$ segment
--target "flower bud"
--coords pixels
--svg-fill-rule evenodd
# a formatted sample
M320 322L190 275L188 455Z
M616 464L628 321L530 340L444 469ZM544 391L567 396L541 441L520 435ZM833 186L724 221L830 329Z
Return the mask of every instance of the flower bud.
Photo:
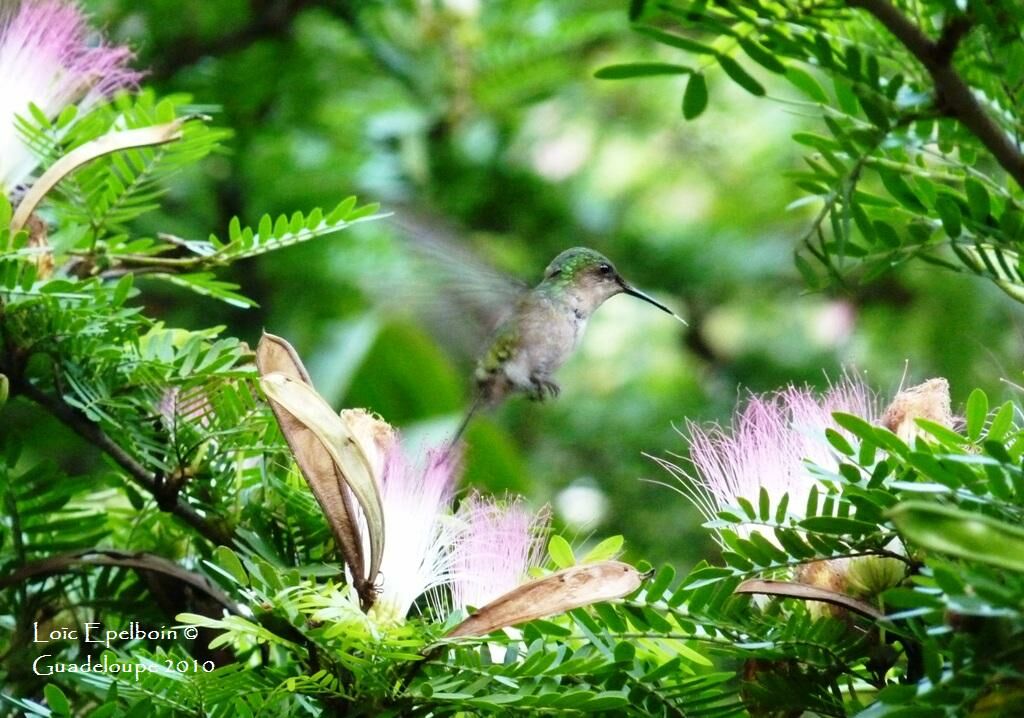
M847 593L860 598L873 598L887 590L898 585L906 577L906 565L898 559L881 556L866 556L852 559L846 574L847 582Z
M899 392L885 411L882 418L882 425L894 433L903 441L909 444L918 436L925 435L916 423L916 419L925 419L950 428L954 425L950 404L950 393L948 381L940 377L927 380L921 384Z
M340 412L341 418L370 464L373 475L379 479L383 471L385 458L391 450L395 448L397 439L396 431L392 426L377 416L362 409L345 409Z

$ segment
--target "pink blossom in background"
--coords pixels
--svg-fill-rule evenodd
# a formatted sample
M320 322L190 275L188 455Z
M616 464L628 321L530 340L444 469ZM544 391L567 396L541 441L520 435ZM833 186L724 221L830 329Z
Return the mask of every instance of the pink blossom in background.
M831 349L848 342L853 333L856 324L857 312L855 305L847 300L833 300L826 303L816 310L812 319L810 327L810 337L822 348Z
M839 382L831 386L820 396L807 388L788 387L771 394L752 395L727 429L715 425L708 427L687 421L693 474L665 460L658 460L680 480L682 493L710 520L721 510L735 505L741 496L757 506L761 487L766 489L774 505L788 492L790 512L801 512L816 481L808 471L805 460L829 470L837 470L838 462L825 436L826 428L839 429L832 418L833 411L854 414L874 424L880 413L875 395L858 376L847 374ZM741 527L741 533L749 533L753 527Z
M543 561L545 540L549 529L549 515L547 511L530 512L520 499L500 501L473 493L463 501L456 513L461 525L459 533L453 546L451 588L454 608L481 607L526 581L529 569L540 565Z
M84 13L76 3L66 0L26 0L0 27L0 191L7 193L28 181L39 161L22 139L16 123L17 118L30 118L29 107L32 103L52 121L68 106L77 104L81 113L89 110L100 101L121 89L134 88L142 75L127 67L134 56L129 48L109 45L91 31Z

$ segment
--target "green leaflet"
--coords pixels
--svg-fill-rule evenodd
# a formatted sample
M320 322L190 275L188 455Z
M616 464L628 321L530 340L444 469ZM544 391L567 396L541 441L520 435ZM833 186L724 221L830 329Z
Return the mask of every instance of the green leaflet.
M694 119L704 112L708 103L708 92L706 80L704 75L700 73L695 73L689 78L682 102L682 111L685 119L689 120Z
M613 65L601 68L595 72L594 77L600 79L629 79L633 78L685 74L693 73L692 69L684 66L665 63L652 63L638 62Z
M753 95L758 96L763 96L765 92L764 86L754 78L737 62L732 58L726 55L719 55L718 60L719 64L722 69L731 79Z
M986 515L936 503L921 501L908 501L895 506L887 514L900 531L909 539L925 548L969 560L978 561L1010 570L1024 572L1024 529Z
M551 559L559 569L564 569L575 565L576 561L572 548L566 539L559 535L553 535L549 541L548 546L548 552Z
M984 392L980 389L975 388L971 393L968 399L966 407L966 426L968 437L971 441L977 441L980 437L984 427L984 423L988 413L988 399Z

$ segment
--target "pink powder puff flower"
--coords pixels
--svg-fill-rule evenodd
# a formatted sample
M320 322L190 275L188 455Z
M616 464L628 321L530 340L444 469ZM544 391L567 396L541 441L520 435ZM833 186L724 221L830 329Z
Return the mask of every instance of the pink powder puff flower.
M544 546L549 527L550 517L548 511L530 512L519 499L499 501L473 493L462 502L457 513L462 526L453 547L451 586L452 601L455 608L481 607L518 586L527 579L529 570L540 565L544 557Z
M686 422L690 440L690 459L695 471L693 475L668 461L658 461L680 479L682 493L711 521L719 511L737 505L737 499L744 498L756 507L762 486L766 490L774 507L788 493L790 514L802 511L816 482L804 461L809 461L827 470L838 470L838 461L825 436L827 427L841 431L832 418L833 411L852 414L875 424L880 414L875 396L859 377L848 374L819 397L807 388L788 387L769 395L752 396L735 417L729 430L716 426L705 428L693 422ZM740 526L741 535L749 535L753 527Z
M497 501L472 492L453 513L454 490L459 476L459 457L448 448L427 450L417 458L412 458L398 433L382 420L362 410L343 410L340 415L364 452L379 489L385 528L377 596L369 615L382 624L404 623L419 598L424 598L436 616L443 616L449 608L446 588L450 591L455 607L481 606L523 583L531 567L540 565L549 518L547 512L536 515L529 513L519 499ZM369 554L369 536L362 520L364 551Z
M28 182L39 161L23 140L17 126L18 118L29 118L29 105L34 104L47 118L54 119L68 106L77 104L81 114L118 90L136 87L141 75L126 66L135 57L128 48L109 45L101 39L90 43L91 32L85 15L76 3L65 0L25 0L8 18L0 18L0 159L0 192L7 193Z

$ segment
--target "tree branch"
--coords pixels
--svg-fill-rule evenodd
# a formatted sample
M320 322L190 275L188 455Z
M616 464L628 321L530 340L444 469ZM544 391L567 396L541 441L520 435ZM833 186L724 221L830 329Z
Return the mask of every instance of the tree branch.
M847 0L848 6L865 10L875 18L920 61L930 74L942 106L976 136L1000 164L1014 179L1020 187L1024 188L1024 155L1016 147L1007 133L988 115L967 84L952 65L952 57L958 44L970 27L965 19L955 19L946 27L938 41L933 41L916 25L887 0Z
M972 24L970 20L963 16L958 16L950 21L944 26L941 34L935 45L935 54L937 62L949 64L959 45L964 36L970 31Z
M45 576L64 572L76 565L117 566L131 568L142 571L153 571L190 585L208 596L233 614L242 615L239 605L205 576L185 569L168 559L150 553L97 548L52 556L26 564L7 576L0 577L0 590L22 583L38 576Z
M171 501L161 500L161 481L105 433L100 426L61 399L52 397L24 380L17 385L18 392L35 402L87 441L98 447L124 469L135 483L155 497L163 510L172 513L197 530L203 536L216 545L232 545L233 539L231 533L202 515L176 497Z
M359 3L351 0L335 2L330 6L336 16L344 22L363 47L368 57L386 74L390 76L400 84L416 99L429 106L431 98L424 92L415 78L411 63L396 50L380 40L367 30L359 14Z

